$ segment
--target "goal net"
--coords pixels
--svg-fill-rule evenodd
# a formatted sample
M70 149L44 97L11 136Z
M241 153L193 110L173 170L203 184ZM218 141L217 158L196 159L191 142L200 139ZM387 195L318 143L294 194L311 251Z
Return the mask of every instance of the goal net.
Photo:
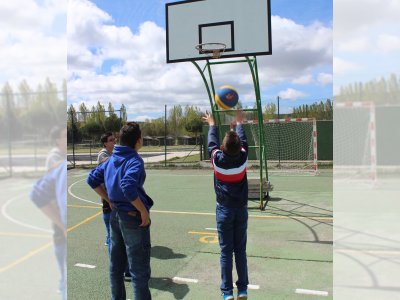
M335 103L334 110L334 145L333 149L334 161L334 166L333 170L335 179L376 180L377 169L376 162L376 137L375 114L375 105L371 102L345 102L341 103Z
M285 174L307 174L314 175L318 173L317 148L317 131L315 118L291 118L287 119L279 119L265 120L263 130L266 152L268 171L277 172ZM259 160L260 155L259 150L259 128L257 121L253 121L250 126L252 135L252 141L256 147L256 155Z

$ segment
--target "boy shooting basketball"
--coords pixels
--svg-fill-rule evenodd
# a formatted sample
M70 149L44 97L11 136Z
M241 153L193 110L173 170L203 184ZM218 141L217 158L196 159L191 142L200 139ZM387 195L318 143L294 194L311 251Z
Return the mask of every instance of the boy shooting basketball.
M216 210L216 218L220 249L221 249L220 263L221 269L221 287L222 295L224 300L233 300L233 281L232 277L233 261L233 252L235 255L235 260L238 279L236 283L238 290L238 299L245 300L247 296L248 275L246 250L248 213L247 209L248 193L248 185L246 171L248 146L244 130L242 126L243 117L241 111L238 111L236 118L236 131L230 131L226 133L221 146L219 142L218 129L211 114L207 112L203 118L209 125L208 142L208 149L214 170L214 185L217 203Z

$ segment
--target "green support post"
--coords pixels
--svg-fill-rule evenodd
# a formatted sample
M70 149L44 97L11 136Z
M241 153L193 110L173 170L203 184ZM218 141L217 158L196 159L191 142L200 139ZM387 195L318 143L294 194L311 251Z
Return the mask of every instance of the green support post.
M258 142L260 171L260 192L259 197L261 210L265 209L267 202L264 205L264 200L269 200L269 191L264 189L264 177L267 182L268 180L268 176L267 159L264 134L264 128L262 111L261 100L261 95L260 91L258 73L256 57L250 58L245 56L245 59L223 61L225 60L211 61L207 60L204 69L201 69L196 61L192 61L199 72L205 85L209 98L212 114L218 126L220 135L224 134L222 132L220 113L229 113L227 112L237 111L233 109L224 110L220 110L214 101L215 89L212 74L211 66L213 65L237 63L248 63L252 77L256 101L256 108L250 109L243 109L243 111L256 111L257 115L259 138ZM206 68L208 72L209 83L207 80L205 73ZM265 178L264 175L264 169L265 171Z

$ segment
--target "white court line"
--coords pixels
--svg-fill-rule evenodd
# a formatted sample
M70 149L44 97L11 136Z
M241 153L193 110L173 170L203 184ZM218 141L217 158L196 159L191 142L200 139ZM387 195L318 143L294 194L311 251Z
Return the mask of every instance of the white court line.
M83 181L87 179L85 178L81 180L79 180L77 181L72 184L68 187L68 193L73 197L79 200L90 203L101 206L103 204L101 204L97 202L92 201L85 199L81 198L73 193L72 192L72 187L76 184L82 181Z
M21 226L24 227L31 229L40 231L48 233L53 233L53 230L40 227L28 224L17 220L12 217L7 213L7 209L10 204L22 196L20 195L10 199L2 206L1 210L1 214L7 219L11 222Z
M300 294L314 295L323 296L328 296L329 293L325 291L310 290L306 289L297 289L296 288L295 293Z
M87 268L92 269L96 268L96 266L87 264L77 263L73 266L75 266L83 268Z
M325 217L303 216L281 216L257 215L249 214L249 218L258 218L279 219L304 219L325 220L333 220L333 218L331 217ZM202 215L215 216L215 213L197 212L174 211L163 210L151 210L151 212L156 213L162 213L192 215ZM103 204L89 200L80 197L76 195L72 192L72 187L76 184L86 179L84 177L84 179L77 181L70 185L68 189L68 193L73 197L79 200L100 206Z
M198 279L185 278L179 277L173 277L172 280L173 282L177 283L181 282L194 283L198 283Z
M217 231L217 228L204 228L207 230Z
M256 290L260 289L260 286L258 285L252 284L248 284L247 288L251 290ZM235 283L232 284L234 285L232 286L237 287Z
M178 283L182 282L189 283L198 283L198 279L187 278L177 277L173 277L172 280L173 282ZM248 289L256 290L260 289L260 287L259 285L249 284L248 287ZM236 285L234 282L234 287L236 287Z

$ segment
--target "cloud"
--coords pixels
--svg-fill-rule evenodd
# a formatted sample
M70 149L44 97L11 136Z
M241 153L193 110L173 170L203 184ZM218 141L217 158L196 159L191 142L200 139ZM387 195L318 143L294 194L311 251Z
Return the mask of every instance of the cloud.
M313 79L312 80L312 75L308 74L306 75L304 75L299 77L292 80L292 83L297 84L307 84L312 83Z
M153 119L155 118L147 115L139 115L141 116L137 116L133 118L135 121L140 122L144 122L144 121Z
M334 75L346 74L347 72L357 70L361 68L361 66L360 66L355 63L354 62L343 59L336 57L334 57L333 62Z
M346 43L340 44L339 42L338 49L338 50L350 52L356 52L370 50L372 46L369 38L365 36L360 36L362 37L355 37L350 40L346 41Z
M166 64L165 39L165 29L149 21L143 22L138 30L133 31L127 27L116 26L111 16L87 0L73 0L69 6L68 39L68 52L69 82L68 86L69 102L75 104L83 98L96 103L96 99L108 99L117 103L125 103L129 113L139 113L144 115L156 112L162 113L165 104L171 105L194 105L207 109L210 105L207 92L199 72L190 62L171 64ZM257 57L260 85L264 88L283 83L301 80L306 84L306 78L300 78L306 74L312 73L314 69L326 66L330 67L332 63L332 29L316 22L308 26L301 25L284 18L272 16L273 56ZM216 87L225 84L233 85L239 92L241 101L246 103L255 102L253 81L247 64L232 64L230 65L220 65L213 67L213 79ZM106 74L101 68L104 62L119 61L113 66L108 66ZM204 62L198 62L202 68Z
M389 0L382 2L378 0L359 0L357 1L335 0L334 45L334 72L335 76L334 87L334 91L339 91L341 87L357 82L366 82L378 77L385 77L396 71L395 62L398 62L398 51L400 47L399 35L400 27L398 20L400 13L400 1L396 0Z
M333 78L332 74L326 73L319 73L317 77L317 80L320 84L325 85L331 84L333 80Z
M398 51L400 50L400 36L396 35L385 34L381 34L378 38L378 49L381 51L385 53L391 52Z
M59 84L66 78L66 52L67 42L65 29L54 25L60 20L66 19L66 6L59 3L64 1L45 1L41 6L32 0L4 1L0 10L0 27L4 29L0 31L0 57L3 57L0 61L0 85L8 81L15 89L22 79L26 79L33 89L36 85L43 82L46 77Z
M290 88L287 89L279 92L279 96L283 99L291 100L295 100L302 97L306 96L308 95L300 91Z
M335 18L334 21L335 35L334 40L337 41L351 40L355 37L365 34L368 35L372 28L380 26L385 26L389 24L398 24L398 21L400 9L400 1L396 0L388 0L383 2L379 0L360 0L356 1L338 0L334 0L334 14Z

